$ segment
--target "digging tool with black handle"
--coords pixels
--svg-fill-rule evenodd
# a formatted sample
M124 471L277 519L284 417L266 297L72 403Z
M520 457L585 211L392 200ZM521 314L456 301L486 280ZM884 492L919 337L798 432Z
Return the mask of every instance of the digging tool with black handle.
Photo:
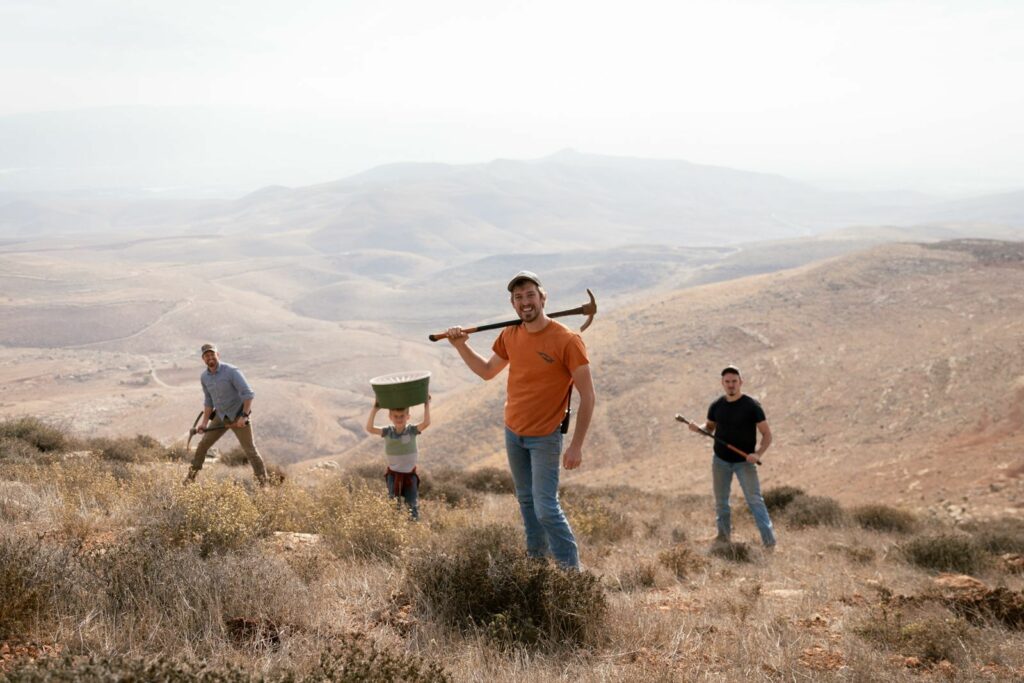
M231 428L227 422L220 427L206 428L199 430L197 426L205 411L201 411L197 416L192 426L189 431L189 436L186 445L186 452L190 454L190 445L191 441L196 434L225 430ZM234 421L243 415L240 412ZM246 421L247 425L249 421L247 417Z
M577 315L587 315L587 319L580 328L581 333L590 326L597 311L596 300L591 290L587 289L590 301L576 308L547 314L548 318L553 318ZM522 324L521 318L502 322L482 325L462 329L467 334ZM436 334L431 334L428 338L434 342L447 338L447 331Z
M747 460L748 454L717 436L701 427L687 418L680 414L676 414L675 419L688 425L693 425L702 434L710 438L723 445L730 450ZM761 461L755 457L755 464L762 465Z

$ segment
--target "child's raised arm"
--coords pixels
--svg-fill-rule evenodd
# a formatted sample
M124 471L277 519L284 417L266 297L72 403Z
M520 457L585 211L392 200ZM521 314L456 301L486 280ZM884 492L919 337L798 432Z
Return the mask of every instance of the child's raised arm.
M379 403L375 400L374 404L370 412L365 428L368 433L376 435L382 435L382 430L374 426L374 420L376 415L380 409Z
M424 417L421 423L417 425L417 431L422 432L429 427L431 422L430 417L430 398L429 394L427 400L424 404Z

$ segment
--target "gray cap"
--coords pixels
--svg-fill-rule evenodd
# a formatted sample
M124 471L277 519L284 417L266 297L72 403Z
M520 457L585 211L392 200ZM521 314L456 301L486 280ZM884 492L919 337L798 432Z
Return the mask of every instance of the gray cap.
M536 284L539 289L542 285L538 275L530 271L524 270L517 273L508 283L507 289L511 292L516 284L523 280L527 280Z
M734 365L730 364L723 368L721 372L721 376L728 374L735 374L742 377L741 373L738 367Z
M205 354L205 353L210 351L214 352L218 352L217 346L212 343L206 343L201 346L201 355Z

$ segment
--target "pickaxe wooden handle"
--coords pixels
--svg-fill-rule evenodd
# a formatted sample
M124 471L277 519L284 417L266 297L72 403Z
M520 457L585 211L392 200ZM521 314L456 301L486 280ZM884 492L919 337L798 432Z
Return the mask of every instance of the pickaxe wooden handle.
M220 431L229 429L229 427L225 425L220 427L208 428L204 429L203 432L199 432L197 426L205 411L200 411L189 431L189 436L186 445L186 452L190 454L190 445L191 441L196 434L210 432Z
M741 450L708 431L700 427L680 414L676 414L675 419L688 425L695 425L700 433L711 438L717 442L722 444L730 450L741 456L746 460L747 454ZM761 465L761 460L755 460L757 465Z
M581 333L590 326L597 311L596 300L589 287L587 291L590 301L577 308L547 314L549 318L553 318L577 315L587 315L587 319L580 328ZM522 324L521 318L507 321L482 325L463 329L466 334ZM434 342L447 338L447 331L436 334L431 334L428 338Z

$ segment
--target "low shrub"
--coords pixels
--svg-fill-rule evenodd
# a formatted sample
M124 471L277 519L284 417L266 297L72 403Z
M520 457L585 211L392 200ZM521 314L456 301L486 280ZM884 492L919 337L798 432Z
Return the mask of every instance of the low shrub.
M319 509L321 532L328 548L338 556L396 559L406 547L420 539L425 531L412 521L401 498L389 500L382 484L371 488L361 481L352 482L332 481L320 488L314 496Z
M466 473L463 478L466 487L474 491L498 494L515 494L514 482L511 473L506 469L491 467L486 467Z
M253 540L259 527L260 513L243 488L231 481L206 480L172 489L169 499L159 513L149 515L148 528L166 542L178 545L196 545L204 556L212 552L222 552L246 546Z
M483 502L480 494L468 488L458 480L447 479L437 480L432 477L421 479L420 496L428 500L439 500L452 507L475 507Z
M976 572L984 566L986 558L983 550L970 536L960 533L941 532L914 537L902 546L901 550L909 562L920 567L936 571L953 571L970 574Z
M12 522L16 523L27 521L33 517L41 505L40 497L33 487L23 482L14 480L8 481L3 480L3 472L0 472L0 521Z
M140 463L153 462L172 459L168 449L161 445L159 441L146 435L139 434L133 437L105 438L98 438L90 439L86 446L104 460L126 463Z
M176 682L195 681L201 683L249 683L254 680L251 675L231 665L224 664L218 666L171 659L165 656L147 658L125 655L99 655L77 656L66 654L60 657L41 658L36 660L23 660L8 671L6 680L21 683L105 683L111 681L157 681Z
M439 664L425 661L417 656L390 649L382 649L358 635L350 635L339 642L335 642L328 651L321 654L319 664L305 676L305 680L316 681L400 681L404 683L446 683L452 679Z
M661 552L658 557L659 563L674 573L677 578L684 579L691 575L704 569L708 562L700 555L683 542Z
M639 563L619 573L616 579L615 588L624 592L630 592L641 589L645 589L654 587L656 582L656 570L654 566L649 563Z
M972 522L964 527L974 538L977 543L988 552L999 555L1010 553L1024 553L1024 519L1003 517L998 519Z
M881 504L869 504L856 507L851 510L851 518L864 529L886 532L908 533L914 530L917 525L916 517L908 511Z
M561 500L566 515L575 533L592 543L616 543L632 534L633 524L627 516L609 506L597 496L581 488L574 487L563 490Z
M241 447L237 446L229 450L220 453L217 458L217 462L229 467L239 467L249 465L248 457L245 452Z
M345 473L346 478L363 479L374 484L384 485L384 483L387 466L384 462L374 462L372 463L362 464L346 468Z
M782 512L796 497L806 495L802 489L790 486L771 487L764 491L762 495L766 506L769 512Z
M752 561L752 553L749 545L741 542L724 542L714 544L710 550L710 554L714 556L731 562L742 563L747 563Z
M602 631L608 604L597 577L589 572L565 571L548 561L529 558L522 551L519 533L508 526L489 525L463 529L444 540L439 546L417 554L408 565L406 590L414 599L417 608L442 624L465 630L480 629L498 644L553 647L578 645L593 642Z
M22 440L41 452L62 452L68 450L72 444L72 440L68 435L65 429L45 422L35 417L22 417L0 422L0 438L4 437Z
M313 496L307 489L296 486L289 481L279 486L267 487L252 499L259 514L258 526L262 534L269 534L275 531L316 533L323 524L324 520Z
M822 526L841 526L844 521L844 514L838 502L831 498L818 496L798 495L785 507L787 523L794 528L802 528Z
M42 454L40 450L26 440L20 438L8 436L0 436L0 460L35 460Z
M944 660L955 662L962 659L965 649L964 645L974 639L968 623L963 618L955 616L938 606L912 607L907 611L901 608L893 609L883 606L873 612L854 628L855 633L870 642L905 656L917 658L925 662L935 663Z
M1003 585L991 590L969 591L941 596L941 602L957 613L974 622L996 622L1012 630L1024 630L1024 592L1011 590Z
M56 488L65 505L74 508L97 509L103 512L109 512L125 496L125 489L121 482L115 477L109 465L88 457L63 460L44 469L44 474L48 477L50 484Z
M15 536L0 535L0 640L23 633L39 622L49 620L55 608L68 606L73 588L72 572L70 568L72 558L67 550L45 546L38 540Z
M828 544L828 549L840 552L850 561L860 564L866 564L874 560L877 555L875 549L867 546L852 546L841 543Z

